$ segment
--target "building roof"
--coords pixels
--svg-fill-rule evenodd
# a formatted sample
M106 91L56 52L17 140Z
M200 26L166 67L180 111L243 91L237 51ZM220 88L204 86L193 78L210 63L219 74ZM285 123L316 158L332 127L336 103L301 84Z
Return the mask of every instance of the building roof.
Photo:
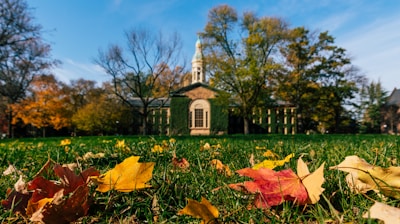
M387 106L394 105L400 106L400 89L396 89L396 87L392 92L390 96L388 98L386 104Z
M149 100L150 102L149 107L151 108L168 107L170 106L170 98L163 97L161 98L150 98ZM139 97L133 97L135 98L131 98L130 101L131 105L139 108L143 107L143 103Z
M183 96L184 94L185 93L189 91L199 87L203 87L212 91L216 92L220 92L222 90L219 90L208 85L204 83L200 82L197 82L192 84L181 88L171 93L171 96Z

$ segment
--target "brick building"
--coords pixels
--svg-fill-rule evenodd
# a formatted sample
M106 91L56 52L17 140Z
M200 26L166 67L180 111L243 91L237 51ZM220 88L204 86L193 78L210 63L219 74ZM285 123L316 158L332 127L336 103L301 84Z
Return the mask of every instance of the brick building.
M184 86L171 94L169 98L163 98L154 100L150 106L152 112L149 118L150 134L167 134L178 135L182 134L199 135L222 134L241 133L243 130L243 119L235 116L231 113L235 108L228 105L223 106L217 103L215 99L220 91L210 86L206 82L206 78L203 61L202 48L199 38L196 43L196 48L195 53L192 59L192 69L190 81ZM250 133L271 133L296 134L296 111L294 107L287 103L278 101L275 107L271 108L260 108L254 111L252 122L250 129ZM142 122L138 121L137 124L139 127Z

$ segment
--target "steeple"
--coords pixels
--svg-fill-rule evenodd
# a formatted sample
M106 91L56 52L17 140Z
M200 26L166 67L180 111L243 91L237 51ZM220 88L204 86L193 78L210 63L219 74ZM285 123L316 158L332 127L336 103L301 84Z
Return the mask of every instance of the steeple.
M192 59L192 84L199 82L204 83L205 81L205 75L204 71L203 62L202 45L199 37L198 36L195 47L196 47L195 52Z

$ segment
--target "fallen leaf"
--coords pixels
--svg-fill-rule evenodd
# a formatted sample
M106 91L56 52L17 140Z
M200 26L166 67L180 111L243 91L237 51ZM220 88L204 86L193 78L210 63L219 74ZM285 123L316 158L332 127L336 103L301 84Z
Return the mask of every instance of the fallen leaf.
M324 163L316 170L312 173L310 174L309 170L307 166L304 162L301 157L298 159L297 168L297 174L300 178L303 184L307 191L308 195L307 203L309 204L313 204L317 203L320 199L320 196L324 190L324 188L322 188L322 185L325 180L323 175L324 167Z
M115 146L117 148L125 148L126 147L125 142L125 140L117 140Z
M252 153L250 156L249 160L249 164L253 167L255 164L254 158L254 154Z
M279 155L275 153L270 150L267 150L267 151L263 153L264 158L265 157L268 157L274 159L278 159L279 157Z
M156 145L155 144L151 150L153 153L162 153L164 150L165 149L161 146L157 144Z
M396 224L400 223L400 209L395 207L390 206L386 204L378 202L374 202L376 203L369 209L369 211L364 213L362 217L365 218L370 218L382 220L385 224Z
M7 169L3 171L3 175L5 176L10 175L16 173L20 173L14 165L10 164Z
M64 197L65 193L63 189L56 193L53 198L40 201L40 203L45 205L40 205L39 209L34 213L30 219L30 221L34 222L49 223L70 223L74 221L83 216L87 215L90 206L89 193L89 188L85 185L81 185L73 192L67 197Z
M105 156L105 154L103 153L98 153L94 154L93 152L88 152L84 154L83 157L78 157L79 160L86 160L84 161L91 159L95 159L104 158Z
M210 163L212 167L213 166L216 170L217 169L218 172L226 175L227 176L232 176L232 173L228 165L223 164L220 160L216 159L212 159Z
M294 201L300 204L306 204L308 197L307 191L302 183L300 178L290 169L283 170L278 172L268 168L261 168L257 170L250 168L246 168L236 171L236 172L243 176L251 177L254 181L246 181L243 183L229 184L230 188L248 193L256 194L254 204L258 208L268 208L272 206L278 205L286 201Z
M205 143L204 145L200 147L200 151L206 150L210 150L211 148L210 144L209 143Z
M179 168L183 170L185 170L189 168L190 167L190 163L184 158L181 158L179 159L175 157L172 158L172 163L174 167L175 168Z
M61 185L64 190L64 195L68 194L76 189L80 186L86 184L89 177L98 176L100 175L99 171L98 171L94 168L89 168L83 171L78 175L76 175L73 171L66 167L64 167L58 164L56 164L53 169L54 169L55 174L60 178L62 185Z
M219 143L215 145L210 146L214 149L221 149L222 147L220 143Z
M187 199L188 201L187 205L182 209L178 212L178 215L189 215L195 218L200 218L202 219L201 223L205 224L209 224L218 223L216 219L218 218L219 214L219 213L218 209L211 204L206 198L202 197L201 202L196 201L191 199Z
M155 164L154 162L140 163L138 162L140 157L138 156L131 156L123 161L122 163L116 165L113 169L106 172L106 173L99 176L91 177L92 180L96 182L98 186L96 190L102 192L106 192L111 190L115 190L123 192L129 192L140 189L151 187L152 186L146 183L152 178L152 172Z
M280 204L285 201L293 201L299 204L314 204L318 202L323 191L322 185L325 180L323 175L324 163L316 170L312 173L310 173L308 167L301 158L298 158L297 175L290 169L279 171L275 171L268 168L262 168L255 170L251 168L247 168L235 171L241 175L249 177L253 179L253 181L245 181L244 183L230 184L229 187L235 190L241 191L245 193L255 194L254 206L258 208L266 208Z
M60 145L61 146L67 146L71 144L71 139L63 139L65 140L61 140Z
M53 198L55 194L64 188L61 185L57 184L53 181L48 180L42 176L38 176L28 183L28 190L33 192L32 196L30 200L30 203L36 203L41 200L45 198ZM28 209L26 210L32 211L32 209ZM32 214L35 211L34 208ZM28 215L31 215L31 213L28 213Z
M19 180L15 183L14 188L15 189L8 189L7 192L7 199L1 201L1 204L4 208L9 210L12 209L14 213L19 213L23 215L27 214L26 213L26 209L29 201L32 195L32 192L28 192L26 189L26 185ZM22 183L25 186L21 186Z
M68 164L63 164L62 167L64 167L68 168L72 171L74 171L80 166L76 163L70 163Z
M19 192L23 194L28 194L27 185L25 181L23 179L22 175L20 175L19 180L14 184L14 188L16 192Z
M330 167L330 169L337 169L349 173L346 178L346 181L350 188L352 190L357 193L364 193L371 190L382 193L386 196L393 197L400 200L400 167L392 167L384 168L377 166L372 165L357 156L347 156L343 162L336 166Z
M54 164L53 171L56 176L60 178L61 183L57 183L54 181L48 180L41 176L36 177L28 183L28 190L33 191L32 196L27 205L26 210L27 216L32 215L43 207L43 199L50 199L54 198L57 193L61 192L65 195L69 195L71 192L75 192L79 187L83 186L87 188L87 182L90 176L98 176L99 172L93 168L86 169L81 174L77 175L71 170L58 164Z
M260 163L257 164L252 167L256 170L262 168L266 168L273 169L278 166L283 166L284 164L289 162L292 157L294 157L294 153L287 155L283 160L265 160Z
M160 213L160 206L158 202L157 196L155 194L153 197L151 209L153 216L153 222L158 223L158 221Z

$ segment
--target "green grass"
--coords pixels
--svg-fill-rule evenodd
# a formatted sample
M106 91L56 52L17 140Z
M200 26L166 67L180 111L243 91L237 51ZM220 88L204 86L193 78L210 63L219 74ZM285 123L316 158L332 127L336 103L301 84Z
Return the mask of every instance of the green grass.
M31 180L49 157L60 164L75 163L77 157L89 152L97 153L102 152L106 154L106 158L94 159L79 163L82 169L93 166L103 173L130 156L141 156L140 162L156 162L150 188L129 193L123 193L112 191L105 193L96 192L94 185L91 190L95 201L91 207L89 216L79 219L83 223L121 223L126 222L153 223L154 210L151 204L156 197L159 208L158 221L162 223L200 223L199 219L177 215L178 211L186 206L186 198L200 200L202 196L208 199L220 212L219 222L224 223L322 223L330 221L337 223L351 222L360 223L377 223L377 221L361 218L362 214L374 203L372 199L379 201L384 200L374 193L366 195L357 195L350 192L344 179L345 173L335 170L328 170L328 167L339 164L347 155L357 155L372 164L385 167L393 165L397 166L400 152L399 137L384 135L297 135L293 136L273 135L253 135L247 136L236 135L232 136L204 137L174 137L176 141L175 145L164 153L152 153L151 148L156 144L160 144L169 137L79 137L71 138L71 144L68 150L58 144L64 138L0 140L0 170L1 174L11 163L22 171L27 180ZM289 168L296 169L296 159L302 155L311 172L326 162L324 174L326 181L323 185L325 190L319 204L302 206L287 202L267 210L255 209L247 209L252 202L253 197L230 189L227 184L241 182L247 179L236 174L230 177L218 173L210 164L211 159L219 159L233 171L250 166L249 158L252 153L257 163L263 161L263 150L257 150L255 146L264 146L283 157L294 152L296 157L283 167L275 168L279 170ZM173 149L177 156L186 158L190 164L190 172L181 172L174 169L171 162ZM0 176L0 197L5 200L7 188L12 188L19 176ZM0 223L20 222L24 220L0 207ZM222 148L200 151L200 147L206 143L213 145L220 144ZM124 140L128 149L115 148L116 140ZM396 206L400 205L399 200L387 199L386 203Z

